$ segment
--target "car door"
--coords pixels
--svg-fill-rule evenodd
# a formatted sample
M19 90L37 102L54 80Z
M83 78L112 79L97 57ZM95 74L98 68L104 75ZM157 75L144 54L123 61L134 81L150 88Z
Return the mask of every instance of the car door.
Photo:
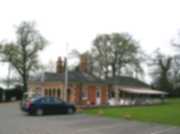
M54 102L56 105L56 113L66 113L67 109L66 107L66 103L63 101L56 98L54 98Z
M44 97L46 98L41 99L41 107L44 111L44 112L48 114L48 113L52 113L53 109L52 107L51 100L49 97Z
M58 104L55 98L53 97L49 97L49 108L48 108L50 113L53 114L57 114L58 112Z
M55 114L64 113L66 112L66 104L62 101L54 97L47 97L46 100L46 102L44 106L47 112L51 114Z

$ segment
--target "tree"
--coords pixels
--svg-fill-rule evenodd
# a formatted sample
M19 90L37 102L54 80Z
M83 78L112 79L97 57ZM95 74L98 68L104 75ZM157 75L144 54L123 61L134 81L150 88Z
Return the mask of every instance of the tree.
M43 49L47 43L46 39L40 34L38 30L35 29L35 23L33 22L23 22L17 27L16 32L17 38L15 42L7 43L3 43L0 45L0 49L1 59L3 62L8 62L18 73L21 77L23 85L24 90L27 91L27 82L31 71L32 72L37 70L40 66L38 60L38 52L42 50L44 50Z
M173 88L172 86L172 82L170 78L171 75L172 77L172 72L171 72L173 65L173 59L174 61L173 57L164 55L157 50L155 53L155 56L150 60L152 60L150 65L153 67L153 72L152 70L151 74L153 78L153 85L160 90L162 90L166 91L171 92L172 88Z
M67 55L69 55L68 58L71 59L75 58L79 60L78 61L76 64L74 62L73 67L71 64L71 70L78 71L80 71L80 62L82 61L80 61L82 57L82 56L86 58L87 62L87 71L86 69L87 72L85 73L88 73L92 75L93 75L93 71L94 71L93 67L93 63L96 61L93 61L91 53L89 51L83 52L85 53L80 53L78 50L74 49Z
M95 62L94 65L95 70L99 70L100 71L100 75L102 75L106 78L113 76L111 77L119 76L123 74L128 74L125 72L129 72L133 73L135 71L139 73L143 74L143 71L140 64L142 61L142 53L139 46L137 41L132 38L132 36L127 33L114 33L110 34L104 34L98 35L95 39L93 43L93 47L91 51L92 58L94 59L93 61Z
M173 39L171 43L171 44L173 47L174 49L175 47L175 55L174 55L172 64L173 64L171 71L171 75L170 78L172 82L173 87L174 91L173 89L173 95L176 96L180 96L180 68L179 70L180 66L180 52L179 54L180 46L180 39L179 41L180 37L179 39L180 35L180 32L179 32L176 37L176 38Z
M178 55L174 55L176 56L173 56L172 62L172 66L170 72L169 78L173 86L173 89L176 90L178 89L179 91L180 87L180 68L179 70L180 66L180 57ZM180 91L179 92L180 94Z
M176 52L175 57L174 55L173 68L173 72L174 76L173 74L174 83L180 83L180 68L179 70L180 66L180 52L179 54L180 46L180 40L179 39L180 33L178 33L177 39L172 40L172 42L171 43L174 48L175 48Z
M49 60L48 63L43 66L41 72L56 72L56 62L52 60Z

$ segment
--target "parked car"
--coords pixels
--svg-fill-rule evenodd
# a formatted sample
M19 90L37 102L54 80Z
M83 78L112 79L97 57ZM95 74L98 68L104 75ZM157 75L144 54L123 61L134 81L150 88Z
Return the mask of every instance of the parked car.
M24 105L29 101L34 98L39 97L41 96L33 92L25 92L22 97L22 101L21 99L20 104L21 109L23 109Z
M40 116L46 114L66 114L64 113L72 114L76 112L76 107L72 104L65 102L55 97L45 96L47 97L43 96L38 96L40 97L35 97L27 101L26 102L22 107L22 109L23 111L28 113L30 114L34 114Z

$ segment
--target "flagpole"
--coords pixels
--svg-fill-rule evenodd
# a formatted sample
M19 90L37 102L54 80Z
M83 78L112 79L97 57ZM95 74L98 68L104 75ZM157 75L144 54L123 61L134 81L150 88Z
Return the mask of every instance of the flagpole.
M64 85L65 83L64 90L64 101L68 101L67 97L68 87L68 44L66 44L66 50L65 63L65 81Z

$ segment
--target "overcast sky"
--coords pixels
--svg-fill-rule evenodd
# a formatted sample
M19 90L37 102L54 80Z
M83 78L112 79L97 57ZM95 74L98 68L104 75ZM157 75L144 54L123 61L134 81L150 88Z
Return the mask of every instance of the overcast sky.
M49 46L41 53L40 58L43 63L47 63L51 60L55 61L58 56L65 56L65 45L68 41L69 46L69 50L75 48L82 52L86 51L91 47L92 41L97 34L117 32L129 32L137 40L138 40L143 50L148 53L152 52L157 48L161 48L163 53L173 54L174 50L170 45L170 40L176 37L177 34L180 29L180 7L179 9L180 1L178 0L110 0L0 0L0 15L1 19L0 24L0 41L5 40L10 41L15 40L15 26L19 24L22 21L35 21L37 24L37 28L49 42ZM7 73L7 66L5 65L0 66L1 72L0 77L6 77Z

